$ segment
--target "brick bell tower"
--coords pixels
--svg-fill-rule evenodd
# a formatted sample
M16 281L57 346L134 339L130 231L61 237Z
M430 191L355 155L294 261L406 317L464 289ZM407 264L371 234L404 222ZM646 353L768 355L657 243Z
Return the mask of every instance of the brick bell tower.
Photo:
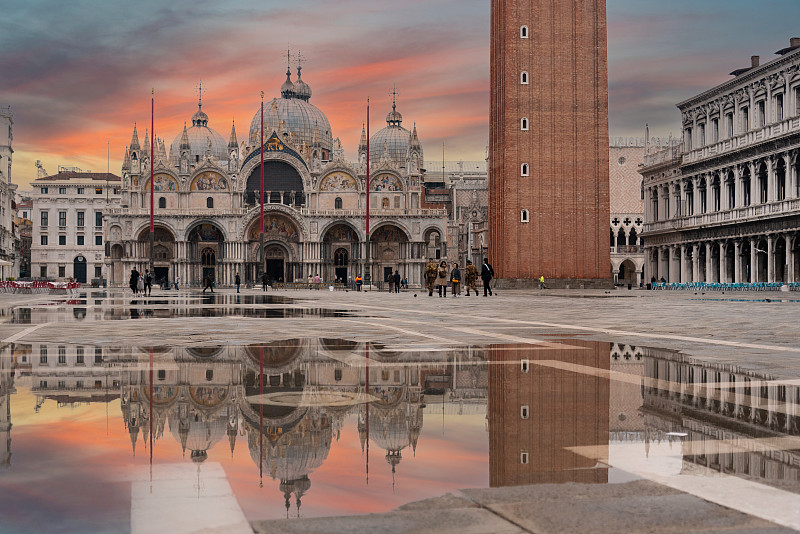
M612 287L609 240L609 168L606 0L491 0L491 91L489 177L490 258L501 287L531 287L542 274L548 287Z

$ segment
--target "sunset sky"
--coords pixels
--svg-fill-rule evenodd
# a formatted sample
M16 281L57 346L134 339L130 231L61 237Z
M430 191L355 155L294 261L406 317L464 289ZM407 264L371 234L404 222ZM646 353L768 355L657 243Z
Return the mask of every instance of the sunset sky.
M61 165L105 172L110 145L110 170L117 174L135 120L141 136L149 125L150 89L156 90L156 134L170 143L196 109L198 82L204 83L203 108L210 116L209 125L227 138L234 118L240 142L246 138L248 125L258 109L261 89L269 100L278 95L286 67L286 47L305 56L303 79L313 88L312 103L326 113L349 158L354 158L368 95L373 103L373 131L384 126L383 118L390 108L392 84L397 84L399 108L409 129L415 121L428 159L440 158L442 141L447 145L447 160L484 158L488 142L489 86L489 0L352 0L344 3L313 0L278 2L271 0L192 0L123 2L27 0L4 10L0 25L0 106L11 105L15 116L13 181L24 185L36 176L34 161L40 159L51 174ZM760 55L764 63L793 36L800 36L800 3L796 0L608 0L610 131L611 136L642 136L647 122L653 135L679 134L679 116L674 103L729 79L728 72L749 65L750 55Z

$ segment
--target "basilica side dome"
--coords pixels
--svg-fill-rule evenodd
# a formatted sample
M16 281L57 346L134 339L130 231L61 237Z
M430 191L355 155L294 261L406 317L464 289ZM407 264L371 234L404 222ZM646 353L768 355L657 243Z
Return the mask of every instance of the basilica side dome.
M289 133L291 145L301 150L304 146L311 147L318 147L326 154L320 159L329 159L333 145L333 137L329 121L321 110L309 102L312 92L310 87L301 78L300 67L298 73L296 81L292 82L290 71L287 71L287 77L281 88L281 97L264 103L264 139L269 138L274 130L281 139L285 138L284 133ZM249 135L249 141L251 145L259 145L261 131L260 127L261 113L260 106L252 118Z
M202 161L208 155L217 159L227 161L227 141L215 130L208 126L209 119L207 114L202 111L202 103L198 103L198 111L193 115L191 128L184 126L184 130L175 137L170 148L170 159L176 166L180 164L181 146L188 144L190 162Z
M416 160L421 161L422 157L422 151L415 129L413 133L402 126L403 119L401 113L396 110L396 102L393 102L392 111L387 114L386 118L387 126L370 137L370 148L369 153L370 161L376 164L386 159L398 168L406 168L410 154L409 147L418 154Z

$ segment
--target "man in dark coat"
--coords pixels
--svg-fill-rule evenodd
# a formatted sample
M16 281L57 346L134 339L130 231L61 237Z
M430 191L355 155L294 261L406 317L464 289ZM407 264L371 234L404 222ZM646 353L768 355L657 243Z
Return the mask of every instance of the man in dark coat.
M483 281L484 295L482 296L486 297L488 290L488 295L492 295L492 291L490 285L490 283L495 274L491 265L488 261L488 258L484 258L482 267L481 272L481 277Z
M269 276L267 272L263 272L261 277L262 285L262 290L267 292L267 288L269 280Z
M395 272L393 276L395 292L399 294L399 290L401 282L401 277L397 269Z

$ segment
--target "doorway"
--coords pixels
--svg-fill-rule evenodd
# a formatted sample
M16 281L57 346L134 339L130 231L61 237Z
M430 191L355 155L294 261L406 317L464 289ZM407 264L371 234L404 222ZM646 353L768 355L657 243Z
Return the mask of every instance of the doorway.
M73 265L73 276L77 282L82 283L87 283L87 268L86 261L85 257L81 256L77 256L74 260Z
M266 272L270 281L270 282L275 281L282 282L284 273L284 263L283 259L266 259Z
M393 275L393 271L392 267L387 267L385 265L383 269L384 273L383 280L385 281L389 281L391 276Z
M334 254L335 278L337 282L347 283L348 279L348 271L347 267L349 260L349 255L347 250L343 248L338 248Z
M168 267L154 267L153 271L154 275L154 283L158 284L162 283L168 283L169 281L168 277L169 269Z

